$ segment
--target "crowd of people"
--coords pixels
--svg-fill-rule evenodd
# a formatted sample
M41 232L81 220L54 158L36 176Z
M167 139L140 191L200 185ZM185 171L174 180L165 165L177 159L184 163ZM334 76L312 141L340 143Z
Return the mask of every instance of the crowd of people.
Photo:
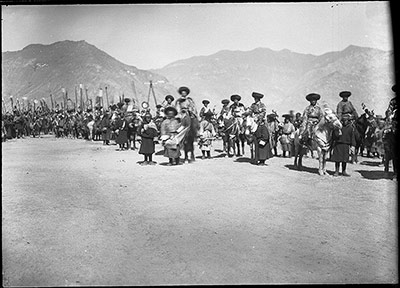
M313 92L305 97L309 104L302 113L289 113L282 115L284 120L280 122L278 114L274 110L268 115L266 106L262 101L264 94L252 92L254 102L248 107L242 104L240 95L233 95L228 99L222 99L220 111L210 108L210 101L205 98L202 102L202 108L197 112L195 101L190 95L190 88L180 87L178 91L180 96L176 101L172 95L167 95L163 105L157 105L153 115L147 104L139 107L132 100L125 98L119 103L104 107L99 106L84 110L79 107L75 109L51 109L46 105L42 105L33 110L20 110L15 106L13 110L2 114L2 135L3 141L14 138L39 137L44 134L51 134L58 138L78 138L95 141L102 140L104 145L117 144L119 151L139 149L136 143L140 143L139 151L144 157L143 165L154 165L153 156L157 142L164 146L164 156L169 159L168 165L180 165L181 151L190 130L189 125L184 125L184 121L198 121L195 137L203 159L210 159L214 140L220 138L224 139L224 149L228 154L233 147L226 144L234 138L237 142L246 132L243 124L248 116L254 120L258 128L251 134L255 149L255 164L264 165L266 160L274 156L278 156L278 144L282 151L282 157L292 157L294 148L293 144L294 134L298 131L300 141L306 146L311 140L314 127L324 116L323 109L317 104L321 96ZM343 99L337 104L336 114L344 126L340 131L334 131L331 160L335 162L335 176L339 175L340 162L343 176L348 176L346 166L355 152L357 131L355 123L360 117L349 99L351 91L343 91L338 94ZM397 111L396 96L390 102L385 116L375 115L363 107L369 122L361 148L366 147L368 156L384 158L384 134L388 127L395 127ZM396 86L391 89L396 93ZM241 156L239 148L237 155ZM191 161L185 155L185 160ZM231 128L237 126L237 130Z

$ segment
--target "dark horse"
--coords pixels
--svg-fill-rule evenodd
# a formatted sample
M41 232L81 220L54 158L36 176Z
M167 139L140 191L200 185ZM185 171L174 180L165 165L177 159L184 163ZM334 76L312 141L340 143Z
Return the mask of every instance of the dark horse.
M350 162L354 162L357 163L358 161L357 156L359 152L361 152L361 156L364 149L364 142L367 129L371 124L369 119L373 116L371 114L366 108L365 113L363 113L355 122L355 130L354 128L356 142L355 151L354 155L352 157L352 161Z
M223 130L223 141L226 146L226 150L228 157L233 157L235 153L238 157L244 155L244 146L246 138L245 139L244 131L242 131L242 128L238 119L233 117L226 119L221 117L219 120L220 127L224 127ZM233 155L230 152L232 147L233 151ZM242 148L242 155L240 152L240 148ZM237 147L237 153L235 152Z
M185 157L184 158L184 164L187 160L188 163L195 161L194 150L194 141L196 140L200 126L199 121L195 115L191 115L190 112L186 112L185 116L183 117L181 121L181 125L187 129L184 136L183 141L183 148ZM190 161L188 157L189 155L189 151L191 154L191 158Z

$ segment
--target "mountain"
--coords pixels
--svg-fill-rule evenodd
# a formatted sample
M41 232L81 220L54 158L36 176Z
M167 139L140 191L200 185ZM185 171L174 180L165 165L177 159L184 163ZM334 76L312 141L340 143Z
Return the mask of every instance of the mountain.
M106 53L85 41L61 41L50 45L32 44L19 51L2 53L2 89L3 97L9 106L9 96L12 95L14 99L24 97L31 99L39 99L44 98L50 107L50 92L59 104L62 98L61 88L65 87L68 93L68 97L75 101L74 88L78 87L78 102L79 100L79 84L84 84L83 96L85 100L85 88L89 98L94 99L98 94L99 88L107 86L110 103L116 103L124 92L125 97L134 99L138 102L147 101L149 86L148 81L153 79L155 93L158 102L162 102L165 95L176 91L175 87L170 84L166 78L153 72L138 69L120 62ZM153 106L154 101L152 96L149 103ZM103 95L106 106L105 90Z
M376 49L354 46L350 46L342 51L326 53L320 56L296 53L286 49L277 52L267 48L259 48L249 51L232 51L224 50L208 56L198 56L174 62L154 71L167 77L171 83L177 86L185 85L191 88L192 94L199 104L204 97L210 100L212 106L216 105L217 109L221 106L220 101L224 98L228 98L233 94L238 94L242 96L242 102L246 105L250 105L252 101L251 92L256 91L265 94L263 101L267 106L268 112L274 109L280 114L286 113L290 110L303 111L308 104L304 97L309 93L314 92L321 94L320 104L325 104L334 109L341 99L338 95L341 90L350 90L353 94L350 99L360 113L362 102L381 115L385 110L392 95L391 87L394 83L394 64L393 53Z

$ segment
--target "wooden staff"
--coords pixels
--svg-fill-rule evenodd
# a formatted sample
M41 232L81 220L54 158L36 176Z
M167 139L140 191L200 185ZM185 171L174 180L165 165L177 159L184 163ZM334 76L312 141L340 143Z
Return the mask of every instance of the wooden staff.
M86 86L85 88L86 102L87 104L88 102L89 99L88 98L88 89Z
M6 104L5 103L4 98L2 98L2 108L3 114L6 114L7 112Z
M65 90L65 88L61 88L62 94L62 104L63 102L65 106L66 103Z

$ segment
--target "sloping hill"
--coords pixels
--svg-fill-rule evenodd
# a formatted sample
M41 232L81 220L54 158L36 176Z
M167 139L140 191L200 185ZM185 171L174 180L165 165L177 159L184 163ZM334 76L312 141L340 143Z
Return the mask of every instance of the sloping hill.
M292 109L301 112L308 103L305 99L305 95L311 92L316 92L322 95L321 104L325 103L334 108L340 100L338 93L343 90L350 90L353 94L351 100L359 111L363 102L369 107L379 113L383 113L390 99L393 95L390 88L394 83L393 66L393 53L370 48L350 46L342 51L326 53L320 56L301 54L287 50L275 51L265 48L258 48L251 51L229 51L225 50L208 56L200 56L174 62L160 69L154 71L166 76L173 85L186 85L192 88L194 97L199 98L199 102L204 98L210 99L213 105L220 106L220 100L236 93L241 94L244 104L251 104L251 91L257 91L266 94L264 101L267 105L270 112L273 108L280 113L284 113Z
M157 83L154 87L159 103L167 93L176 92L176 88L169 84L166 78L156 73L138 69L133 66L125 65L109 55L84 41L63 41L48 45L32 44L19 51L2 53L2 84L3 98L9 103L7 98L11 95L16 99L24 96L30 99L39 99L44 97L50 106L50 92L59 103L62 97L61 87L66 87L70 99L75 100L74 89L81 84L88 89L88 98L93 98L98 94L99 88L107 86L110 102L117 102L124 92L125 97L136 99L140 103L147 100L149 87L148 83L150 79ZM150 103L154 106L152 97Z

